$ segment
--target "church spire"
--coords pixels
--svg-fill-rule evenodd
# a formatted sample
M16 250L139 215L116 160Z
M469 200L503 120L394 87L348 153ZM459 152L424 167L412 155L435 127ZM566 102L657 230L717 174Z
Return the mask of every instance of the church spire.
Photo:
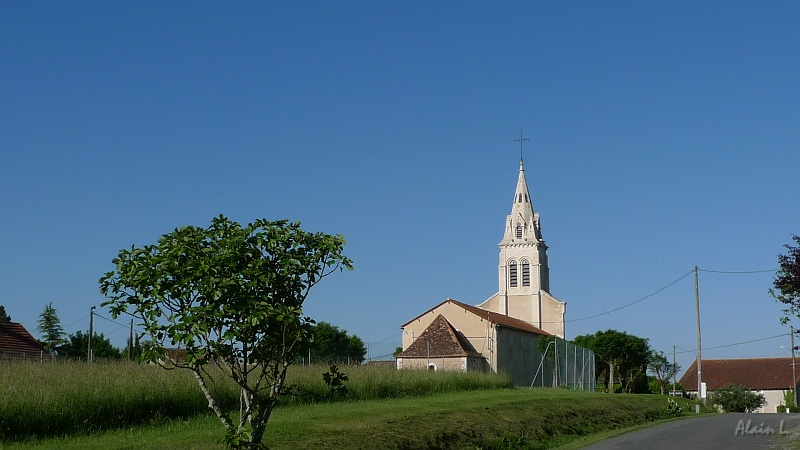
M503 243L540 242L542 239L538 214L534 212L525 176L524 163L522 156L522 148L523 142L530 139L523 138L521 132L520 139L513 140L520 143L520 162L518 179L513 202L511 213L508 218L504 235Z

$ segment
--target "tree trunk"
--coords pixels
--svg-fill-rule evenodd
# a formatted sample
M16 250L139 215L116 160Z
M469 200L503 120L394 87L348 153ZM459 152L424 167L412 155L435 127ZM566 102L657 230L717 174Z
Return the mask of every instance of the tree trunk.
M614 364L611 362L609 362L609 386L608 384L609 393L612 394L614 393Z
M214 412L225 427L229 430L233 429L233 424L228 416L220 408L201 375L198 369L192 368L192 370L198 383L208 402L209 408Z

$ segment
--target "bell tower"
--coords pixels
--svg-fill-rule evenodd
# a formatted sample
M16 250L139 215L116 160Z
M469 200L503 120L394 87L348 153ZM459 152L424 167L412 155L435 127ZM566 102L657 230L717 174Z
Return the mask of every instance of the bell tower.
M549 270L547 258L547 247L542 237L539 215L533 209L525 175L524 164L521 158L517 184L511 211L506 220L504 235L502 240L499 244L500 250L498 270L499 293L508 315L530 322L541 328L541 308L540 291L549 292Z

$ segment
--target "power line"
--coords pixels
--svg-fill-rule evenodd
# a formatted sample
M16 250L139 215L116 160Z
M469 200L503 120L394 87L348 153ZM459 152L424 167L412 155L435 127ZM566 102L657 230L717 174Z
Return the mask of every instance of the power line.
M780 269L754 270L756 271L723 271L703 269L697 269L701 272L705 272L723 274L752 274L759 273L776 272Z
M741 345L762 341L767 340L774 339L782 337L786 337L787 333L783 333L778 335L756 339L745 341L729 344L722 345L711 347L705 347L701 350L711 350ZM696 350L683 350L676 353L692 353L696 352Z
M94 316L101 318L107 321L118 325L121 327L127 327L130 325L128 324L122 324L111 319L105 317L97 313L94 313Z
M397 333L397 334L375 342L369 343L369 345L373 345L382 343L394 338L395 338L401 335L403 333Z
M65 325L62 326L65 328L70 327L83 321L87 319L88 317L88 315L72 323Z
M685 278L689 275L693 273L693 269L688 272L679 278L674 281L650 294L630 303L608 311L594 315L576 319L568 320L564 322L575 322L589 319L594 318L615 312L620 310L631 306L649 298L667 289Z

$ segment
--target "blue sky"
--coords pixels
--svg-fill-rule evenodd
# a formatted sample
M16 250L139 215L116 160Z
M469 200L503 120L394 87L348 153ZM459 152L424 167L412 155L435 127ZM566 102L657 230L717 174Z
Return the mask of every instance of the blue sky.
M300 220L308 230L343 234L357 270L326 279L306 302L308 315L335 324L370 343L370 357L389 354L400 342L400 325L449 297L476 305L496 292L498 247L517 179L520 128L524 130L526 171L535 210L540 213L550 258L552 294L567 302L567 337L613 328L650 339L651 347L668 353L677 345L679 362L687 369L696 348L693 275L687 273L699 265L704 357L788 356L788 328L778 324L780 308L768 294L773 273L723 274L709 271L751 272L777 268L777 256L800 230L800 57L799 2L416 2L4 2L0 4L0 169L3 219L0 223L0 305L32 331L45 304L53 302L68 332L88 329L89 308L103 301L97 282L121 247L154 243L160 235L182 225L206 225L219 213L245 223L257 218ZM123 347L128 329L98 317L95 327ZM669 288L619 311L609 312L673 284ZM712 348L747 341L751 344Z

